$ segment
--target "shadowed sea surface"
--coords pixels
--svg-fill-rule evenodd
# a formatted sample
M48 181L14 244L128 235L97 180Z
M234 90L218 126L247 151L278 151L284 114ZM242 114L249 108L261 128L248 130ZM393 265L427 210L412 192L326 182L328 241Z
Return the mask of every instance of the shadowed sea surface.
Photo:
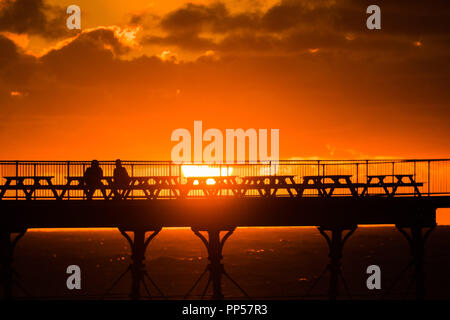
M79 230L55 231L43 230L31 230L19 241L15 253L15 268L28 295L18 287L14 287L14 295L19 298L99 299L130 264L130 252L128 243L116 229ZM325 240L315 228L238 228L225 244L223 261L227 272L252 298L301 299L308 289L323 271L328 261L328 248ZM349 238L344 250L342 265L343 275L354 299L381 299L398 275L406 266L410 258L407 240L392 226L380 227L361 227ZM181 300L207 266L207 254L202 242L187 228L178 229L163 229L151 243L146 253L147 272L167 297ZM450 226L438 226L428 238L426 250L426 276L427 298L446 299L450 298ZM414 291L410 269L384 299L412 299ZM80 265L82 276L82 290L68 290L66 286L66 268L70 265ZM382 290L368 290L366 286L366 268L373 264L380 266ZM131 284L131 277L128 272L105 299L127 299ZM326 274L307 298L325 299L330 275ZM230 281L223 278L223 290L226 298L241 298L242 294ZM197 299L207 282L205 278L192 294ZM341 285L341 299L349 298ZM148 283L152 295L157 296L157 291Z

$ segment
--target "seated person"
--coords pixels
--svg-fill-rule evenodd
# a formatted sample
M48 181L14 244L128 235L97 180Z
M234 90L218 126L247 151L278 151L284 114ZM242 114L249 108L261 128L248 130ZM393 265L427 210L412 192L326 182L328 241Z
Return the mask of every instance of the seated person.
M113 174L114 182L115 186L120 189L123 189L128 186L130 182L130 178L127 171L125 167L122 166L121 161L122 160L118 159L116 161L116 167Z
M103 174L103 170L101 169L97 160L92 160L91 166L87 168L84 174L84 180L86 187L86 192L88 199L92 199L94 192L99 188L106 200L107 198L106 191L104 186L102 182Z

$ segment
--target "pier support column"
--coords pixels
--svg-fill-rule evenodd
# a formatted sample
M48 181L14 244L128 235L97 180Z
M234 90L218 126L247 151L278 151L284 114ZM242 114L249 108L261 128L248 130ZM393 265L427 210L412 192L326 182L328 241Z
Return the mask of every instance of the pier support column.
M421 300L425 298L425 274L424 265L425 243L431 233L434 229L436 225L429 227L419 226L421 225L407 227L403 227L396 225L397 229L402 233L407 240L409 244L410 248L411 260L407 266L406 270L412 267L414 268L413 279L415 281L416 293L416 299ZM409 235L405 229L410 229Z
M119 228L119 230L129 243L131 250L131 259L132 261L130 265L121 276L117 279L109 290L105 294L105 296L111 291L129 270L131 272L132 280L130 294L130 298L134 300L139 300L141 297L141 285L143 286L149 297L152 297L146 282L147 278L161 296L164 297L164 295L157 285L149 275L146 269L145 262L145 252L152 239L161 231L161 228L157 228L152 230L138 229L134 229L130 230ZM133 240L127 232L132 232L134 235ZM152 232L147 238L146 237L146 232Z
M187 298L193 290L199 283L205 274L209 273L208 281L204 289L201 297L203 298L207 291L211 282L212 284L213 292L212 299L219 300L224 298L222 291L222 276L227 277L245 296L249 298L248 294L228 275L224 268L222 261L223 258L222 253L225 242L233 233L235 229L234 227L226 230L217 229L199 230L201 229L191 228L195 235L201 239L207 249L209 262L205 270L184 297ZM220 236L220 231L226 231L226 233L221 240ZM204 235L199 232L204 230L208 236L208 240Z
M14 232L2 230L0 232L0 283L3 288L3 297L5 300L9 300L13 298L13 288L15 272L13 265L13 260L14 251L15 247L20 239L25 235L26 229L19 232ZM14 234L16 234L12 241L11 239Z
M342 254L344 245L347 240L354 232L357 228L357 225L351 226L327 227L323 226L317 228L327 242L329 249L329 263L321 275L314 283L308 291L307 294L308 295L324 275L325 273L330 272L330 277L328 296L330 300L336 300L339 293L339 278L341 278L347 293L350 297L350 293L342 274L341 265ZM326 233L330 232L331 236ZM343 232L347 232L345 236Z

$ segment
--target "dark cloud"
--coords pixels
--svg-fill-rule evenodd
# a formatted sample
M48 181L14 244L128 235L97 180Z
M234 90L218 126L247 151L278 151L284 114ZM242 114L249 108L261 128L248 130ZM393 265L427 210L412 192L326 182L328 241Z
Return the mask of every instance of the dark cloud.
M70 31L66 27L66 15L65 8L49 5L44 2L44 0L2 0L0 3L0 31L4 31L21 34L24 33L35 35L39 35L46 38L56 38L75 33Z
M161 23L168 36L146 36L146 43L168 46L174 45L191 50L211 50L224 53L251 52L280 58L289 55L318 64L328 60L341 62L356 57L356 63L363 61L377 64L377 60L394 58L398 61L408 59L416 63L414 69L409 65L401 72L406 75L416 75L419 69L424 73L433 73L432 78L448 79L438 70L448 70L448 45L442 44L442 36L436 34L433 39L424 42L424 48L416 48L408 37L403 38L381 32L371 33L367 31L354 32L352 40L345 39L346 32L329 28L318 29L308 28L292 19L287 19L284 25L276 23L282 16L291 14L315 17L328 12L332 5L331 1L308 2L302 1L300 6L297 2L283 2L264 12L247 14L251 19L243 19L250 22L242 24L240 29L233 27L246 13L231 13L222 3L206 6L189 4L163 17ZM125 44L112 27L100 28L82 33L62 47L58 47L39 58L27 55L10 40L0 36L0 75L6 84L22 85L26 86L31 76L36 78L38 83L47 80L86 86L115 79L119 83L125 79L132 81L133 76L146 79L147 82L157 81L145 75L143 69L153 76L156 69L159 77L173 75L178 79L183 77L184 64L163 63L160 59L143 57L130 60L120 60L121 56L130 52L131 48ZM217 56L201 56L202 63L217 65ZM205 30L222 35L221 40L201 34ZM347 0L342 7L351 6L345 11L358 10ZM187 23L193 23L192 29L182 27ZM360 52L371 52L371 56L362 56ZM292 8L290 13L283 8ZM197 22L192 16L200 17ZM448 35L445 39L448 44Z
M20 48L18 48L14 42L0 35L0 81L5 83L8 86L14 86L27 84L31 75L34 71L36 66L36 59L32 56L24 54Z
M133 12L127 15L128 23L130 25L136 26L137 25L142 26L145 28L154 28L160 22L161 18L161 17L150 10L148 9L147 9L139 11Z
M305 27L314 28L323 27L327 25L332 27L333 22L336 20L337 16L335 11L333 11L333 5L327 1L283 1L271 7L260 17L262 26L264 29L270 32L281 32L292 29Z
M148 34L143 37L143 43L177 46L183 49L195 51L216 50L227 52L247 51L254 53L260 51L265 54L267 50L289 52L314 48L325 50L347 50L364 52L370 55L377 54L378 50L390 52L410 51L414 42L421 41L434 46L435 50L445 50L448 54L448 46L444 45L450 29L450 1L438 0L431 5L424 1L417 0L385 1L381 0L377 2L381 9L382 31L369 31L366 27L366 8L373 3L367 0L344 0L340 1L322 0L284 0L263 11L259 10L239 12L230 12L225 4L219 2L210 5L188 4L163 16L159 25L165 36Z
M255 13L249 13L231 14L224 3L216 3L209 5L200 5L189 3L183 7L172 12L163 17L161 21L161 27L166 31L174 33L185 32L198 32L209 31L215 33L225 33L236 30L244 30L257 27L259 22L259 16Z
M84 55L88 55L93 52L86 52L85 48L89 48L89 50L102 51L109 51L116 55L122 55L127 53L130 51L130 47L123 42L115 33L116 27L101 27L96 29L86 32L81 33L75 40L70 42L68 45L63 47L62 52L66 50L70 51L77 55L81 56L81 58L84 58Z
M0 36L0 53L1 51L0 60L0 68L11 62L16 61L19 56L18 51L17 53L17 48L14 42L2 36Z
M113 28L101 28L79 34L76 38L63 45L59 45L41 57L37 58L26 53L12 41L0 35L0 82L4 96L19 88L32 91L39 87L52 88L70 86L91 86L107 79L109 74L115 73L120 64L119 57L129 52L130 48L117 36Z
M87 32L81 33L77 38L61 48L52 50L38 60L42 63L42 67L47 69L52 74L56 74L63 79L81 84L89 85L102 79L111 72L112 66L116 64L119 57L129 52L132 49L127 45L118 37L113 29L100 28Z

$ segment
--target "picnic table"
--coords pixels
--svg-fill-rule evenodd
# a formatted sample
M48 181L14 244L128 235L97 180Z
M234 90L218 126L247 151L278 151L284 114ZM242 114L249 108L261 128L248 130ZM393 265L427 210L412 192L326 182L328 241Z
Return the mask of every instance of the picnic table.
M62 200L66 194L69 190L82 190L86 193L84 182L84 177L82 176L66 176L66 184L59 187L62 189L60 196ZM76 182L76 184L72 186L72 182Z
M2 199L6 192L6 190L18 190L23 191L27 200L31 200L33 195L36 190L51 190L56 199L60 199L55 186L53 185L52 180L55 176L5 176L6 182L2 187L0 193L0 199ZM33 184L25 184L25 180L32 180ZM43 186L42 182L47 183Z
M263 197L275 197L278 190L284 189L288 192L291 197L293 197L292 189L296 189L297 185L294 180L294 175L259 175L257 176L246 176L242 178L242 182L239 186L241 189L241 196L245 195L248 190L257 190L259 194Z
M203 191L204 195L211 197L218 196L221 190L231 190L234 195L240 195L239 185L237 181L237 176L203 176L201 177L186 177L186 184L180 185L181 195L182 197L186 197L190 191L195 190L199 190ZM209 182L213 181L213 183Z
M62 189L60 197L62 200L66 194L71 190L82 190L88 199L92 199L93 195L96 190L101 190L105 200L109 200L113 194L117 190L111 189L108 195L105 190L110 189L110 183L113 179L113 177L104 176L101 180L106 181L106 185L102 182L97 186L90 186L86 185L84 176L66 176L66 184L58 187Z
M115 195L115 199L127 199L133 190L141 190L144 194L147 199L156 199L163 190L169 190L171 195L177 197L181 192L177 191L180 185L180 176L136 176L134 177L130 177L129 185L124 188L120 186L115 185L112 179L107 178L109 186Z
M363 196L368 194L368 188L374 187L378 188L382 188L387 196L392 197L395 195L399 187L413 187L415 195L421 196L421 191L417 188L423 186L423 183L419 183L414 180L414 174L385 174L383 175L367 175L367 183L364 188L361 194ZM392 180L392 182L387 182L386 180L389 176Z
M302 192L306 189L316 189L320 196L327 197L331 197L336 189L348 189L353 196L358 196L358 187L362 187L362 184L353 183L351 179L352 175L310 175L306 176L303 176Z

